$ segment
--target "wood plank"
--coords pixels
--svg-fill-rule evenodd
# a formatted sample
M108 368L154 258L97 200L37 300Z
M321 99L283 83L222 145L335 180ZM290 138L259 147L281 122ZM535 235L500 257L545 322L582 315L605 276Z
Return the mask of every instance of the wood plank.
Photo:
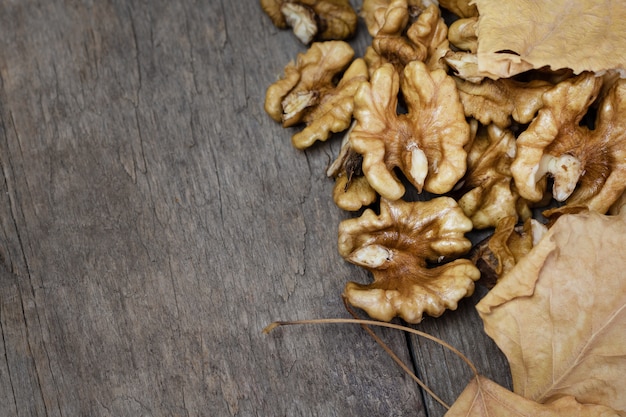
M0 264L0 332L2 337L0 347L0 414L4 416L27 415L37 416L44 415L44 404L41 392L39 377L34 361L34 354L29 345L28 331L22 299L16 283L16 277L9 273L4 266Z

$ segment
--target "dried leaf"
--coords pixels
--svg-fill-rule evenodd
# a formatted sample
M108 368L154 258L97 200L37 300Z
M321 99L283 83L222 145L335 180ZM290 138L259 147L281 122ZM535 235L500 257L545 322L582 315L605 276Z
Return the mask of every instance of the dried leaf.
M626 314L626 259L623 255L623 249L626 245L626 215L606 216L592 212L578 214L567 214L560 217L544 237L476 306L485 324L485 330L496 342L508 358L512 374L514 392L539 403L551 402L567 394L575 397L579 403L604 405L626 414Z
M478 417L482 416L497 417L522 416L545 417L568 417L572 416L585 417L599 417L620 416L617 412L606 407L597 405L582 405L570 396L563 397L549 404L539 404L511 392L485 377L477 376L468 385L444 417Z
M494 78L508 77L532 68L540 68L548 65L553 69L571 68L577 74L587 70L599 72L615 68L624 72L626 68L626 50L623 46L626 42L626 1L584 1L556 0L541 2L530 0L504 0L500 1L476 0L479 12L478 33L478 67L480 71L488 73Z

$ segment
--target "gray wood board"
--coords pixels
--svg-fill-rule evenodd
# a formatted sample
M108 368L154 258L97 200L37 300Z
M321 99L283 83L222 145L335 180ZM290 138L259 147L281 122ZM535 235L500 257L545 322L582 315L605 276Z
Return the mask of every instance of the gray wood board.
M442 415L444 410L432 402L358 326L328 325L285 328L264 336L262 329L273 320L348 316L339 297L347 279L368 282L368 274L342 260L336 250L337 224L347 217L331 200L332 181L325 177L325 170L340 148L336 140L302 152L290 146L291 129L281 128L263 112L264 89L281 75L284 65L305 49L289 32L275 29L256 1L0 1L0 221L0 416L339 416ZM475 298L464 301L462 309L420 326L465 350L481 370L507 385L505 362L482 332L481 323L470 308ZM435 345L410 340L402 332L376 330L407 363L413 357L425 379L450 403L470 379L463 365ZM352 44L361 54L369 40L363 26Z

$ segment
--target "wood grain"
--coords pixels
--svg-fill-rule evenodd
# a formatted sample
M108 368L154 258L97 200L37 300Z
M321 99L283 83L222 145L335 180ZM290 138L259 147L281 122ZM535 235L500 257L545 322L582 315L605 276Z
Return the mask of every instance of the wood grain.
M323 173L340 146L336 141L303 152L292 149L289 131L275 124L263 111L264 89L280 75L285 64L305 48L288 32L275 29L255 1L4 1L0 1L0 260L0 416L419 416L443 414L361 329L355 326L316 326L279 329L267 336L260 332L272 320L347 316L339 296L347 279L368 281L368 274L344 262L336 252L336 226L347 215L335 207L331 198L332 183ZM448 373L450 380L439 382L451 402L467 381L456 375L462 365L434 346L409 345L403 333L378 331L403 360L410 362L412 353L430 383ZM479 368L493 363L493 345L486 349L479 320L467 310L449 314L431 331L449 335L465 349L487 352L473 357ZM363 27L352 43L361 53L368 41ZM506 381L507 370L490 368Z

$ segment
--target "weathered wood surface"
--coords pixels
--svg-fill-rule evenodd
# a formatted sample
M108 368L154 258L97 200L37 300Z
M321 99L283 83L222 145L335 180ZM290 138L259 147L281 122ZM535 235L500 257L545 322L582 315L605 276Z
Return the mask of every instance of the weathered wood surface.
M347 279L367 282L368 274L342 261L336 251L336 226L346 216L331 201L332 183L323 173L339 149L337 141L302 152L291 148L290 134L268 118L262 107L265 88L280 75L285 64L304 49L289 32L276 30L254 0L222 1L69 1L1 0L0 5L0 233L0 416L342 416L443 415L445 410L424 394L359 327L330 325L288 328L264 336L260 331L272 320L347 316L339 296ZM477 296L464 301L459 310L416 326L459 346L485 374L508 385L506 362L485 336L472 308ZM450 404L471 377L463 363L437 346L393 331L378 331L403 360L416 362L419 374ZM369 40L363 28L352 44L361 53Z

